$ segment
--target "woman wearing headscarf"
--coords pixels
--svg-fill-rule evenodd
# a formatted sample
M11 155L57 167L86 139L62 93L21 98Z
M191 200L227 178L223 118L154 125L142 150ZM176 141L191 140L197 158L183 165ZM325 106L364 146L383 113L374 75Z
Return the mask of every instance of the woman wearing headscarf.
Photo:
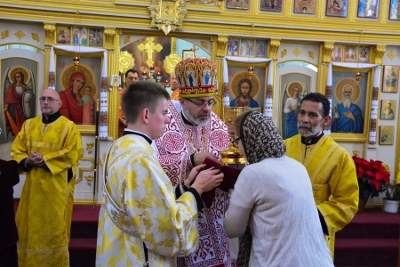
M224 221L224 231L230 239L241 236L248 227L248 232L243 237L239 252L238 266L270 266L325 267L334 266L329 250L324 240L322 230L313 196L311 184L306 170L303 165L285 155L285 146L281 137L272 121L260 112L251 111L239 115L234 122L235 138L233 142L246 158L249 164L242 171L236 183ZM250 250L248 258L244 257L246 253L243 248ZM243 246L245 240L250 241L248 245ZM251 233L252 240L248 238Z
M83 124L83 106L80 106L79 103L82 98L82 96L80 93L86 82L86 79L83 73L79 72L75 72L70 76L68 88L60 92L60 98L62 102L60 109L60 113L64 116L72 121L77 124Z

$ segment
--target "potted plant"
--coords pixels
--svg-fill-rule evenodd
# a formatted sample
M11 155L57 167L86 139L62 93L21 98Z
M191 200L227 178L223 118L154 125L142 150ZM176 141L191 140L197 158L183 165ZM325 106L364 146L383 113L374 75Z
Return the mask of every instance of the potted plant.
M400 202L400 191L396 184L394 180L390 182L392 183L386 184L384 186L385 197L383 200L383 211L391 213L397 213L398 211L399 206Z
M369 198L379 196L379 193L385 191L386 185L390 184L390 174L387 168L383 165L381 161L377 160L371 160L369 161L358 157L353 155L353 159L356 167L359 187L359 212L362 212Z

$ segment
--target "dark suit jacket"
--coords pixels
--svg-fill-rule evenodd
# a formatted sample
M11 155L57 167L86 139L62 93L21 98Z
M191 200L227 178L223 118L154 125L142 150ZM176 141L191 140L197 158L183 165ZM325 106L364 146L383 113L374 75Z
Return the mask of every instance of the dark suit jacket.
M15 214L14 211L13 186L17 184L19 181L18 163L15 160L9 161L0 160L0 223L0 248L7 247L12 245L16 243L18 239L18 235L14 217Z

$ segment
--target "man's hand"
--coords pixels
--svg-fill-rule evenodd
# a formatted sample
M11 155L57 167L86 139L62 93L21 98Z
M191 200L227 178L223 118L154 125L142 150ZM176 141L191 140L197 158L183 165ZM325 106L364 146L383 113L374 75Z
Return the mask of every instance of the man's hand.
M43 157L39 152L31 151L29 158L27 160L27 164L30 166L37 167L41 167L45 165Z
M205 158L208 158L212 160L218 164L218 165L222 165L218 158L213 154L208 152L203 152L199 153L195 153L193 158L195 166L196 166L200 165L204 163Z
M193 184L192 186L199 194L200 195L204 193L212 190L219 186L222 183L224 175L221 171L222 170L218 169L210 168L211 169L204 170L199 172L196 179Z
M192 184L194 180L200 172L206 165L207 164L202 164L192 168L192 169L189 174L188 178L184 181L185 186L189 188L191 184Z
M349 112L343 112L343 115L348 118L352 120L353 121L354 121L354 117L351 111L347 111Z

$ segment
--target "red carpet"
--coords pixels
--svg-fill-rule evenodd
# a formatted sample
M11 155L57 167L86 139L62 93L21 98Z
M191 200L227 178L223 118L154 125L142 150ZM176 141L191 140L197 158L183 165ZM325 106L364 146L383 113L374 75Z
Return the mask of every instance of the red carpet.
M334 262L336 267L367 267L371 266L380 267L394 267L398 266L398 258L400 226L400 213L396 214L386 213L377 208L372 209L365 209L364 213L356 215L352 222L336 235L335 256ZM85 205L74 205L71 230L70 253L70 267L95 267L95 262L96 244L99 206ZM16 199L16 208L18 203Z
M336 234L335 253L335 257L334 262L336 267L343 267L347 266L358 267L376 266L383 267L398 267L399 232L400 222L400 214L395 214L383 212L378 208L365 209L364 213L357 214L350 224L341 231Z

